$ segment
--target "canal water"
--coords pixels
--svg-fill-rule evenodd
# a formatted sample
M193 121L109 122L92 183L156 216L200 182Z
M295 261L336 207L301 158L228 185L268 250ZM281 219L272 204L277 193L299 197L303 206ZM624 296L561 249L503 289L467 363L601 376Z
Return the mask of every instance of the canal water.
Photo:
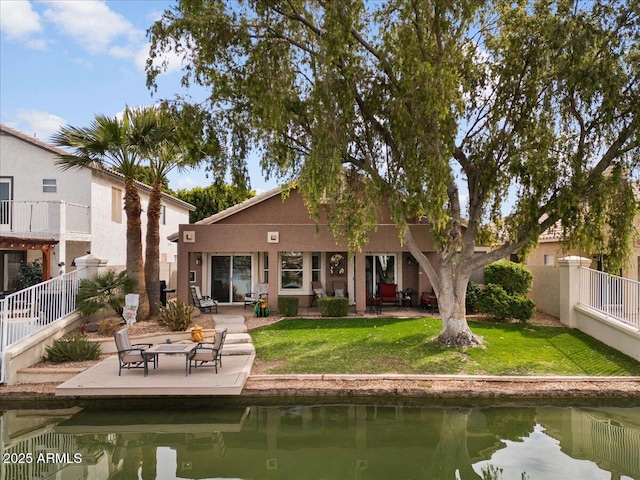
M286 479L297 480L386 479L514 480L595 479L640 479L640 407L579 406L575 407L504 407L448 408L367 405L259 406L223 408L196 408L151 411L126 408L125 403L122 408L103 410L73 408L56 410L7 410L0 418L2 460L0 478L8 480L56 479L60 480L93 479Z

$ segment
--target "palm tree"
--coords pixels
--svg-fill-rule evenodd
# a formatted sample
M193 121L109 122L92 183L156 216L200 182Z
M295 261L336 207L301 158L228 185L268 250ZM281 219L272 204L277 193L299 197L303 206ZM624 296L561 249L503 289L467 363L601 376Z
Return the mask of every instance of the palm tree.
M150 307L150 315L158 314L160 301L160 281L159 277L160 267L159 261L160 251L160 220L162 205L162 188L169 172L175 169L181 171L191 166L195 162L188 159L185 152L180 150L179 136L175 136L172 142L167 142L161 145L155 158L150 160L149 168L147 172L151 181L152 188L147 209L147 221L145 263L144 267L145 281Z
M140 298L138 318L143 319L149 315L149 302L146 291L143 263L141 226L141 216L142 210L140 197L134 175L137 167L144 159L148 158L161 142L171 137L173 131L163 122L159 122L155 108L131 109L127 106L122 119L98 114L88 127L83 128L68 126L62 127L52 138L52 142L57 146L74 149L73 154L61 155L57 163L63 169L95 167L112 169L123 175L125 180L125 202L124 207L127 218L126 268L128 276L135 280Z

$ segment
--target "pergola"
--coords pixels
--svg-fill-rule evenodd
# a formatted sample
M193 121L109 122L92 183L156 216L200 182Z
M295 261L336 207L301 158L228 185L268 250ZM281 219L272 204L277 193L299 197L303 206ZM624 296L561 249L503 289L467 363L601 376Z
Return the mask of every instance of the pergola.
M59 240L48 239L24 238L0 236L0 249L5 250L40 250L42 253L42 281L50 280L51 276L50 274L51 252L55 245L59 243Z

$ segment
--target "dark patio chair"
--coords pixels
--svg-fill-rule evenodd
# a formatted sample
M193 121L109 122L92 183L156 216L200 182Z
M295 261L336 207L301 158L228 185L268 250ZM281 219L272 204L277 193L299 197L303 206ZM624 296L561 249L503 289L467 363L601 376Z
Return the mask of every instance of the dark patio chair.
M190 288L194 304L202 313L209 312L217 313L218 302L214 299L208 296L202 296L200 290L198 286L191 286Z
M218 372L218 366L222 367L222 350L226 336L227 330L223 328L216 336L214 342L199 342L189 359L189 373L191 373L191 369L206 366L214 367L217 374Z
M248 305L254 305L261 299L268 296L269 288L267 283L257 283L255 287L252 292L247 292L244 298L244 306L245 310Z
M309 306L313 308L314 304L317 304L317 300L318 298L322 298L327 296L326 292L322 284L322 282L318 281L314 281L311 283L312 293L313 291L313 296L309 305Z
M439 310L437 297L432 289L430 292L422 292L420 300L420 308L430 310L432 314Z
M114 337L116 345L119 362L119 377L121 374L121 370L124 368L128 369L135 368L145 368L144 357L142 353L145 349L151 347L153 344L145 343L141 343L131 344L127 328L123 328L115 333ZM156 356L149 356L147 362L153 363L156 369Z

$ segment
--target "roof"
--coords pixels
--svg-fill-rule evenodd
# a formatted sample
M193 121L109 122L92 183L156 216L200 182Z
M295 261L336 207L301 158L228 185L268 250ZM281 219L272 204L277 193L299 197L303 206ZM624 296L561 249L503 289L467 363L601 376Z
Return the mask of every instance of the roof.
M0 123L0 132L14 137L56 155L69 155L70 152L42 141L33 136L28 135ZM112 169L101 167L86 167L97 173L103 174L117 181L124 183L125 177L120 173ZM164 200L175 204L190 211L195 211L196 207L184 201L163 192L162 196ZM152 187L142 182L136 180L137 186L142 190L148 193L152 191Z
M268 191L250 198L244 201L194 223L193 225L208 225L216 223L224 219L242 211L282 193L284 189L281 187L277 187ZM179 233L177 232L167 237L169 241L177 241L179 237Z

